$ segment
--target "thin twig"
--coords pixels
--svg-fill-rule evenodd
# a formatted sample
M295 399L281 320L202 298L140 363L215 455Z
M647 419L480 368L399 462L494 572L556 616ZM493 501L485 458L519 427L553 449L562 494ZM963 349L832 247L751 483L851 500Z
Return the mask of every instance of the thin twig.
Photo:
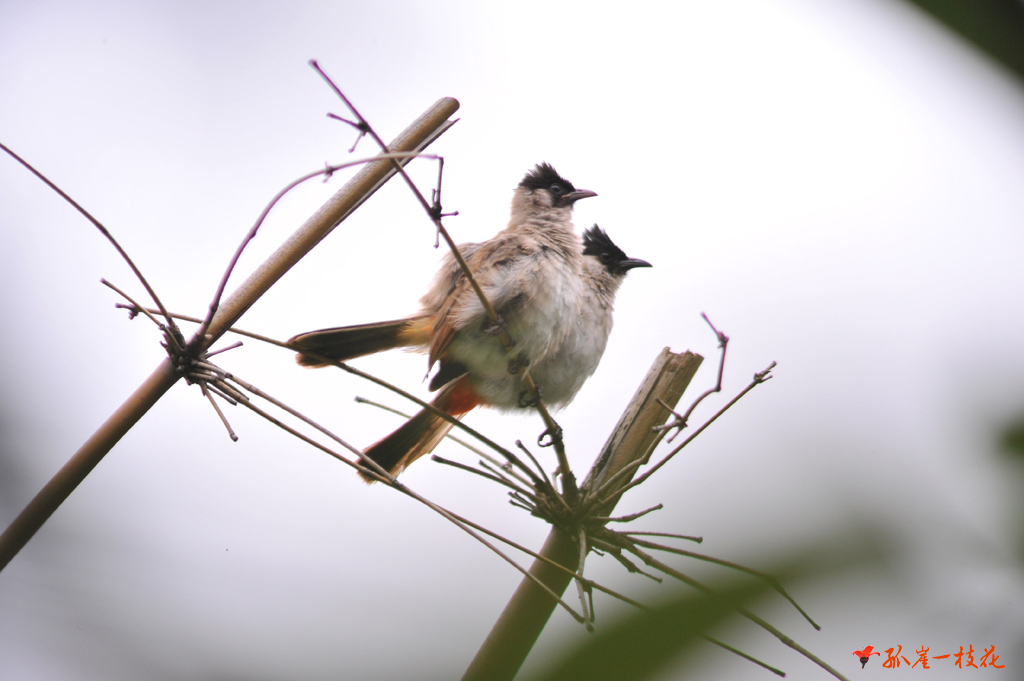
M374 157L361 159L345 163L327 166L323 169L306 174L285 186L265 207L239 245L230 261L226 270L219 283L209 307L207 315L200 325L200 330L196 333L196 338L201 337L203 333L209 326L220 305L221 300L228 281L244 250L256 235L269 213L283 197L299 185L311 179L322 176L330 177L336 172L343 169L383 159L391 159L397 164L399 159L422 158L436 159L437 155L412 152L400 152L394 153L387 151Z
M594 614L592 608L588 609L587 594L582 576L584 573L585 560L589 551L588 548L587 535L584 529L580 527L577 534L577 541L579 548L579 562L575 578L582 611L586 620L585 623L587 631L591 633L594 629L593 626Z
M211 352L207 352L205 356L208 358L227 351L238 348L243 346L243 341L238 341L230 345Z
M672 413L677 419L672 423L656 427L655 430L668 432L674 428L678 428L677 432L668 437L667 441L671 442L686 426L690 417L698 405L708 396L721 391L729 337L717 329L704 312L700 314L715 334L721 350L716 385L703 393L691 404L685 414L681 415L668 406L658 397L657 402Z
M225 385L221 382L216 382L210 381L205 384L205 388L223 399L232 406L238 406L238 404L241 400L221 388Z
M531 513L539 516L540 512L539 506L518 491L513 490L508 492L507 495L512 499L514 499L524 506L531 509Z
M473 522L464 517L452 514L459 520L479 531L495 538L511 547L516 549L561 571L570 576L577 578L577 573L543 555ZM643 610L649 609L647 606L626 596L587 578L582 578L588 587L598 590L623 602Z
M645 531L621 531L620 533L631 537L634 536L656 536L674 538L701 543L703 542L703 537L661 532Z
M166 320L169 327L174 327L174 323L157 295L141 272L109 231L94 217L66 193L30 164L6 146L0 143L0 148L21 164L71 205L97 228L110 242L132 270Z
M409 400L439 416L470 435L500 454L507 459L512 460L516 459L514 454L473 428L427 402L404 390L382 379L344 363L306 351L309 355L314 356L320 361L367 380ZM259 334L232 327L225 331L253 339L291 351L296 350L284 342ZM190 316L171 312L171 317L181 320L199 324L203 320Z
M449 433L444 436L460 445L499 468L525 486L529 487L533 483L518 473L515 466L509 462L502 463L482 449L473 445L467 441L453 435ZM357 403L370 405L407 419L411 418L411 415L400 410L357 395L354 399Z
M701 633L701 637L707 641L739 656L781 677L785 677L787 675L781 670L771 666L766 663L751 656L717 639Z
M249 402L242 403L276 425L333 456L358 470L372 475L388 486L416 500L444 517L486 546L552 596L578 621L584 622L584 618L577 613L548 587L496 547L463 523L453 517L451 513L412 490L389 474L374 461L364 456L362 452L313 420L245 381L212 365L209 365L223 373L226 380L230 380L254 395L258 396L306 423L341 445L360 458L362 465L357 464L323 446Z
M126 293L110 282L101 277L100 283L116 292L131 303L132 308L116 302L115 307L121 307L127 309L134 310L143 314L153 322L159 329L164 330L166 326L154 317L151 311L146 308L141 307L137 302Z
M795 650L841 681L849 680L832 667L761 618L744 608L740 607L736 611L774 636L785 645ZM705 593L714 593L711 589L697 581L661 562L637 547L634 546L628 549L647 564Z
M751 390L758 385L770 379L769 372L777 365L774 361L764 370L756 374L753 381L681 443L643 474L620 489L622 494L641 484L651 476L723 414Z
M509 501L510 504L514 506L522 509L528 511L532 515L537 515L537 509L531 505L527 503L521 501L512 496ZM584 621L582 618L578 621Z
M533 489L528 486L519 484L518 480L506 474L501 466L496 466L486 461L480 461L479 464L483 469L488 471L506 481L509 486L513 487L536 501L537 495Z
M500 322L500 318L477 281L460 251L441 221L440 206L434 207L430 205L403 167L396 161L392 162L434 224L437 231L445 241L464 275L480 301L489 321L498 328L498 336L507 352L511 352L515 342ZM545 425L544 434L549 434L558 459L563 481L563 491L573 503L579 494L574 475L569 467L561 435L561 429L555 421L541 398L539 391L528 370L520 366L519 377L529 392ZM385 153L389 152L389 147L333 81L320 67L314 59L310 64L345 104L358 122L357 128L368 133Z
M790 603L816 630L820 630L820 626L812 619L786 590L777 579L770 575L739 564L698 553L672 547L640 539L631 538L631 543L635 545L688 557L723 566L761 579Z
M479 476L491 480L516 491L521 491L521 488L493 474L462 463L451 460L435 454L430 458L437 463L453 467Z
M610 545L606 545L606 552L610 555L622 565L630 574L637 574L646 577L659 584L663 583L663 579L640 568L622 554L621 550L614 546Z
M656 505L640 512L624 516L614 517L592 517L593 520L601 522L619 522L621 523L630 522L646 515L652 512L663 509L663 504L660 503Z
M507 475L523 486L522 490L532 485L544 492L548 498L557 498L566 511L570 509L554 488L532 454L522 445L521 441L516 441L517 446L525 452L536 466L543 480L534 475L519 459L505 457L507 461L503 464L496 459L479 448L475 447L467 442L449 434L447 437L470 450L492 465L497 470L493 473L503 478ZM407 419L411 416L399 410L358 396L354 399L358 403L369 404ZM432 460L474 472L475 470L461 464L457 464L441 457L433 455ZM524 470L530 478L528 479L519 474L518 470Z
M174 358L163 359L152 372L83 443L0 534L0 571L11 561L107 454L124 436L183 376L178 360L194 358L198 353L189 353L186 357L175 347ZM178 337L176 328L172 322L164 328L169 345L193 348L212 344L291 267L391 177L391 168L382 161L371 164L331 197L326 204L306 221L241 285L236 293L225 300L202 340L185 341ZM402 133L392 146L403 151L421 149L432 142L453 124L449 118L459 106L453 98L442 98Z
M238 437L231 427L230 424L216 402L211 392L204 383L200 383L200 387L203 394L207 398L225 427L227 429L229 436L232 441L238 441Z
M516 439L515 444L520 450L524 452L535 467L538 474L543 480L545 487L553 492L555 491L554 485L544 469L532 453L522 442L523 441Z

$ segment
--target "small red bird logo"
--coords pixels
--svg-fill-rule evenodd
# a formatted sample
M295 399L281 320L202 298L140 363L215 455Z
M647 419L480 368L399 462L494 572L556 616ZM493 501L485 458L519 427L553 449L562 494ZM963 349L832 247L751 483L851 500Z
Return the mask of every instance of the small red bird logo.
M862 669L864 668L869 659L870 655L877 655L881 656L879 652L873 652L873 646L869 645L862 650L858 651L853 651L853 654L857 656L862 664Z

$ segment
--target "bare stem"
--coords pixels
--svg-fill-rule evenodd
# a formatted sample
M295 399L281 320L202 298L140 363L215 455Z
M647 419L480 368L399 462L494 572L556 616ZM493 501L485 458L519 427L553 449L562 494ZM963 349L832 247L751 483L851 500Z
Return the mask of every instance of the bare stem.
M93 434L36 495L0 536L0 570L4 568L108 452L183 375L168 357L163 360L153 372L139 387ZM208 347L241 317L247 309L299 260L390 178L393 172L385 160L368 164L307 221L225 302L200 335L187 345L192 348ZM392 145L400 152L419 152L451 126L449 118L458 108L458 101L444 97L406 129ZM127 256L104 227L69 197L4 146L0 145L73 205L111 241L128 262ZM163 314L164 307L134 264L130 265ZM177 329L169 318L167 329Z
M698 543L702 543L704 537L662 532L646 531L623 531L622 533L629 537L638 536L656 536L681 539Z
M843 675L809 651L798 644L766 621L744 608L737 608L737 612L777 638L780 642L796 651L841 681L849 681ZM628 549L647 564L707 594L714 593L708 587L656 559L640 549L634 546Z
M511 460L516 459L514 454L476 430L427 402L404 390L382 379L344 363L306 351L309 355L314 356L319 360L378 385L417 404L421 407L431 411L500 454L507 459ZM250 338L291 351L295 350L286 343L260 334L231 327L223 331ZM184 321L196 323L203 323L199 318L172 312L171 317Z
M392 161L396 170L402 177L435 226L437 232L445 241L464 275L480 301L489 321L498 328L498 336L507 352L511 352L515 343L502 324L496 311L477 281L463 256L442 222L440 204L430 205L422 193L398 161ZM519 367L520 379L535 402L546 428L545 434L550 434L562 474L563 491L572 504L578 496L578 490L575 479L569 466L561 436L561 429L554 420L542 399L536 385L526 368ZM371 136L385 154L389 151L389 147L333 81L320 67L314 59L310 64L345 104L357 121L355 127ZM439 201L440 183L435 198Z
M756 374L753 381L687 438L647 471L622 488L619 493L623 493L641 484L658 470L673 457L751 390L758 385L770 379L768 373L777 364L773 362L765 370Z
M30 164L6 146L0 143L0 148L21 164L66 201L88 220L106 237L132 270L166 320L169 326L173 328L174 324L156 293L138 268L105 226L101 223L66 193Z
M589 551L586 531L581 527L578 532L577 542L579 549L579 559L575 577L575 581L577 585L578 595L585 620L585 624L588 631L593 632L593 622L594 614L592 609L588 609L587 591L583 577L586 557Z
M820 626L805 612L779 582L777 579L767 574L741 565L733 562L715 558L710 556L631 537L630 542L634 545L689 557L719 565L754 576L762 580L789 602L816 630L820 630Z
M202 322L197 337L201 335L209 326L220 305L223 294L231 275L247 245L254 239L258 231L271 211L282 198L302 183L317 177L329 178L337 171L379 160L405 160L415 158L426 158L437 159L436 155L417 152L387 152L377 156L335 165L330 165L320 170L308 173L286 185L266 206L258 217L255 223L247 233L237 248L226 269L219 283L212 300L206 317Z
M621 523L630 522L646 515L652 512L663 509L663 504L659 504L634 514L616 517L594 517L593 520L601 522L619 522Z
M676 420L671 423L657 427L657 430L668 431L678 427L678 431L670 436L667 441L671 442L674 437L685 428L691 415L699 404L710 395L721 391L724 372L725 361L729 338L715 327L706 314L702 312L701 315L716 335L721 351L716 385L703 393L694 401L683 415L678 414L662 401L661 404L676 416Z
M164 329L165 325L155 318L151 311L142 307L132 298L126 293L116 286L105 279L101 278L100 283L113 290L129 302L134 310L142 313L156 325L159 329Z
M227 429L229 436L232 441L237 441L238 437L231 427L225 416L215 400L212 393L208 390L206 385L200 384L202 392L207 398L225 427Z
M739 656L781 677L786 677L785 672L751 656L715 638L705 635L700 636L707 641Z

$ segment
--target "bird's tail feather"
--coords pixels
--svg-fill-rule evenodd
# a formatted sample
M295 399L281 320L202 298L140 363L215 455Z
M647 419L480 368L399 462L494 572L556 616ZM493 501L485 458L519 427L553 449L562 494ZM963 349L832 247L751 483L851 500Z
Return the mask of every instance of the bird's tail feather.
M403 319L367 324L318 330L298 335L288 341L288 345L300 351L296 358L300 365L314 367L327 366L326 362L305 352L340 361L344 361L394 348L424 345L429 341L428 319L424 317L413 317Z
M444 438L454 425L429 409L423 409L391 434L366 449L363 453L395 477L417 459L431 452ZM435 407L459 419L480 403L467 381L457 380L444 387L431 403ZM373 476L359 473L368 482L374 482Z

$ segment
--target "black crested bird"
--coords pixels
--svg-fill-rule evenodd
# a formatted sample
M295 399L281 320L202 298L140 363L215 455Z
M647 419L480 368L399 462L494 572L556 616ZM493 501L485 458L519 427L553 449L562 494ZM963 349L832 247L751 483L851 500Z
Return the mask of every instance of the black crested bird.
M513 193L510 224L487 242L462 244L458 248L513 341L513 349L504 348L473 289L450 253L446 255L416 314L399 320L315 331L294 336L288 343L300 351L297 361L305 366L325 366L322 357L342 361L398 347L411 347L429 353L429 367L439 366L428 387L438 393L430 404L457 419L480 404L506 410L523 409L521 380L510 372L510 366L527 366L550 407L566 405L597 367L610 333L613 296L627 270L650 264L627 258L596 225L581 238L574 232L571 217L574 202L597 194L576 188L545 162L527 173ZM436 447L453 425L426 408L363 453L394 475Z

